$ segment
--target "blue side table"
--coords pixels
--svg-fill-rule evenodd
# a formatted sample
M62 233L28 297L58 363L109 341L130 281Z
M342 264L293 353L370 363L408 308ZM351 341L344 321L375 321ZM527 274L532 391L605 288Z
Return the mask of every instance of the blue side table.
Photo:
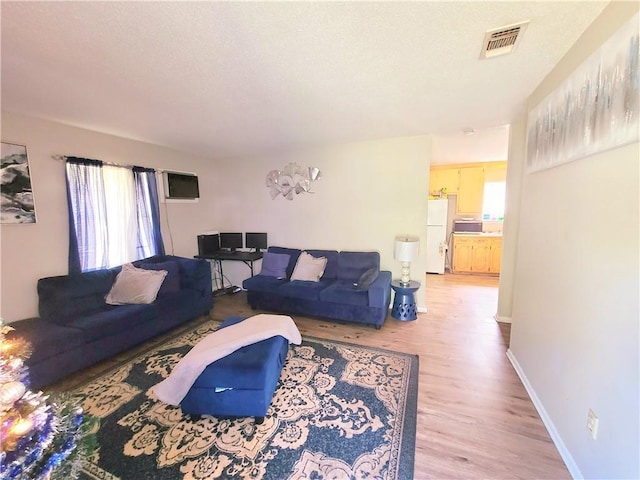
M416 281L410 281L409 285L404 285L398 280L392 280L391 287L395 293L391 316L396 319L404 321L417 320L417 310L414 293L419 289L421 284Z

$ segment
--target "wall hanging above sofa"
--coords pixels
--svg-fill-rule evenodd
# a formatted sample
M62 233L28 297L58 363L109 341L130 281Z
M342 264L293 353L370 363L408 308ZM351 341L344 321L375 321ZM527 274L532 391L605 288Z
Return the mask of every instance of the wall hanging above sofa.
M27 224L36 223L35 209L26 146L2 142L1 149L0 169L2 170L2 185L0 215L0 224Z
M267 174L266 185L270 190L271 199L275 199L280 193L285 198L289 200L293 200L293 194L307 193L311 193L311 183L321 178L321 173L319 169L315 167L311 167L303 168L296 163L292 162L285 166L282 170L272 170Z

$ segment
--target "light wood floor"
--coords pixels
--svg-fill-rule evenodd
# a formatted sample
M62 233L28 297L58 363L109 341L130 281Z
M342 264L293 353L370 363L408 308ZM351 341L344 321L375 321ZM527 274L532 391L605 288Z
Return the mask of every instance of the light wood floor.
M510 326L496 323L492 316L496 313L498 280L495 276L445 275L426 275L427 313L420 314L415 322L400 322L389 316L381 330L296 316L295 320L302 334L380 347L419 355L420 363L415 470L415 479L566 479L571 478L532 403L506 356ZM162 341L161 337L136 349L75 375L51 388L54 390L66 390ZM217 297L210 317L220 319L232 315L249 315L255 313L247 306L245 293Z

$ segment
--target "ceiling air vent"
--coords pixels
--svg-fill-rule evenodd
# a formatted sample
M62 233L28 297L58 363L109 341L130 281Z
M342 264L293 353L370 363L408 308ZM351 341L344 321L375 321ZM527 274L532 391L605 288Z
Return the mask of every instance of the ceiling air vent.
M525 21L519 23L490 30L486 32L480 56L481 59L485 58L489 58L510 53L516 48L519 43L522 36L528 25L529 21Z

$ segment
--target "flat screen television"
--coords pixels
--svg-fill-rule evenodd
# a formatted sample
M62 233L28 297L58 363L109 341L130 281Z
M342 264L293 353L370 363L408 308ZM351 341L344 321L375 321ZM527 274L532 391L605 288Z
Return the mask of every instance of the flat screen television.
M220 248L234 251L239 248L243 248L243 233L227 233L220 233Z
M172 172L167 172L163 172L164 182L165 198L170 199L195 199L199 198L199 189L198 178L195 174Z
M267 238L267 233L251 233L247 232L245 235L245 244L246 248L253 249L257 251L263 250L267 249L268 245Z

